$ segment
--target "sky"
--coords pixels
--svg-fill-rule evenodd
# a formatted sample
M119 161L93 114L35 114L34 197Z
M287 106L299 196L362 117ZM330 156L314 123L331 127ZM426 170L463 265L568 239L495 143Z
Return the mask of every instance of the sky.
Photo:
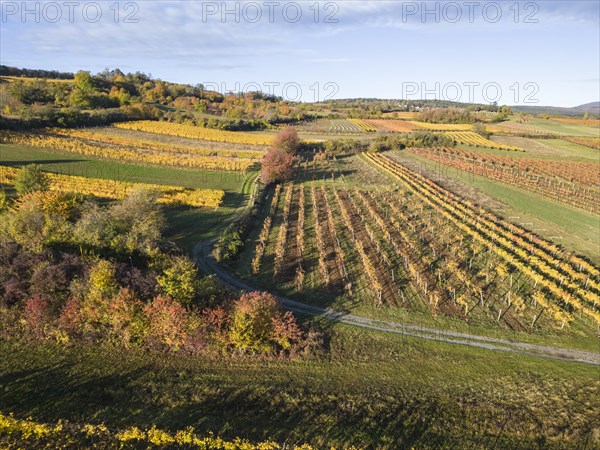
M362 1L176 1L0 1L0 65L73 72L87 70L96 73L108 68L131 72L140 71L168 81L203 85L223 92L260 90L292 100L312 101L333 98L368 98L439 99L504 104L574 106L600 100L600 1L458 1L454 2Z

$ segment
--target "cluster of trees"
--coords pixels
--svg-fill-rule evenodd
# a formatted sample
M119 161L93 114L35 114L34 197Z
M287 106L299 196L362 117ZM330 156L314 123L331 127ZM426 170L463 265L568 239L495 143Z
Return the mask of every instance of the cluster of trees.
M3 193L0 199L0 333L6 339L49 339L64 343L89 342L106 342L126 347L141 346L153 349L196 353L206 351L275 354L295 354L318 345L318 334L304 332L290 313L284 313L270 294L247 294L239 297L222 289L212 277L199 277L194 261L163 241L161 233L166 220L150 192L134 191L123 201L101 204L77 195L46 191L47 185L43 173L34 167L22 171L17 186L20 195L9 202Z
M258 129L268 127L275 123L296 121L306 117L306 106L285 101L281 98L259 92L223 94L205 89L202 84L192 85L166 82L139 72L125 74L118 69L106 70L95 75L83 70L75 74L21 69L1 66L0 75L24 78L4 83L3 89L5 94L0 100L0 113L10 118L30 121L23 125L32 126L60 125L57 121L51 122L52 115L70 115L71 109L78 111L99 111L107 109L120 109L128 112L127 107L134 106L138 109L142 107L154 106L151 116L163 117L167 120L180 122L191 121L200 126L233 130ZM72 116L61 125L88 125L90 123L74 122ZM43 123L31 121L34 117ZM206 117L205 112L213 116Z
M450 108L440 108L425 110L419 114L419 121L431 123L441 123L464 124L473 123L475 120L468 110L461 108L456 108L452 107Z
M432 110L453 108L473 112L483 111L498 112L504 108L509 108L505 106L500 107L495 104L488 105L482 104L474 104L441 100L405 100L362 98L356 99L348 99L330 100L312 105L312 111L319 111L319 116L326 116L330 118L341 118L345 117L360 118L379 118L384 114L398 112L419 112Z
M293 177L296 160L296 155L301 147L301 141L295 128L291 127L286 127L277 134L274 139L272 145L263 158L261 166L261 181L265 184L290 180Z
M399 150L409 147L452 147L456 145L452 139L442 133L436 133L425 131L406 133L390 135L383 135L371 140L341 139L333 140L329 140L324 143L312 144L314 153L324 152L330 155L357 154L368 151L373 152L380 152L392 150Z
M74 78L74 74L69 72L61 72L53 70L49 71L48 70L34 69L22 69L8 66L4 65L0 65L0 76L26 77L35 78L61 79L65 80L69 80Z

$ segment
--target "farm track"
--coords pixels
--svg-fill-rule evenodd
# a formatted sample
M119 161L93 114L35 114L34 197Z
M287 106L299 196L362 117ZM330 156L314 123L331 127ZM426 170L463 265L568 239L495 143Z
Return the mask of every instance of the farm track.
M328 308L323 308L305 304L288 298L277 296L284 308L300 314L322 317L330 321L367 329L423 339L456 345L460 345L494 351L501 351L534 357L600 366L600 353L595 353L572 349L566 349L474 335L463 333L378 320L346 313ZM199 267L204 273L216 275L222 283L236 290L241 290L251 292L258 290L225 270L216 263L211 254L213 241L200 241L194 248L193 253Z

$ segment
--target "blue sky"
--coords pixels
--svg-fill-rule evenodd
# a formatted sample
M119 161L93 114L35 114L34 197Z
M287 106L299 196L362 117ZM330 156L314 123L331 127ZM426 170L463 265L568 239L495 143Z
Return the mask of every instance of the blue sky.
M193 84L202 83L228 90L255 90L256 86L291 99L299 97L304 100L358 97L400 98L440 98L477 101L496 100L503 104L531 104L569 106L600 100L600 1L586 1L488 2L315 1L301 2L274 1L213 2L185 1L151 1L125 2L99 2L77 1L77 5L69 6L64 2L27 2L29 13L24 15L22 1L3 1L0 34L0 62L5 65L68 71L87 70L94 72L117 67L126 72L138 70L166 80ZM299 10L303 16L295 22Z

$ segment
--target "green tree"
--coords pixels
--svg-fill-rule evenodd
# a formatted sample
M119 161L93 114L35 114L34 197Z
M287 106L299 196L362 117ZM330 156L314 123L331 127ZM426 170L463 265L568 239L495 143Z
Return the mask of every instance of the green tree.
M157 282L164 293L183 305L188 305L192 303L196 297L198 285L197 268L192 260L183 256L179 256L170 260L161 275L157 276Z
M31 164L20 170L15 181L15 189L20 196L31 192L48 190L50 183L48 176L42 171L41 166L35 164Z
M478 134L488 139L489 135L489 134L484 124L480 122L476 122L473 126L473 131Z
M165 225L165 219L159 206L156 201L157 193L144 189L133 189L126 198L110 207L107 213L110 218L115 234L113 238L112 246L119 250L135 251L148 252L160 238Z

